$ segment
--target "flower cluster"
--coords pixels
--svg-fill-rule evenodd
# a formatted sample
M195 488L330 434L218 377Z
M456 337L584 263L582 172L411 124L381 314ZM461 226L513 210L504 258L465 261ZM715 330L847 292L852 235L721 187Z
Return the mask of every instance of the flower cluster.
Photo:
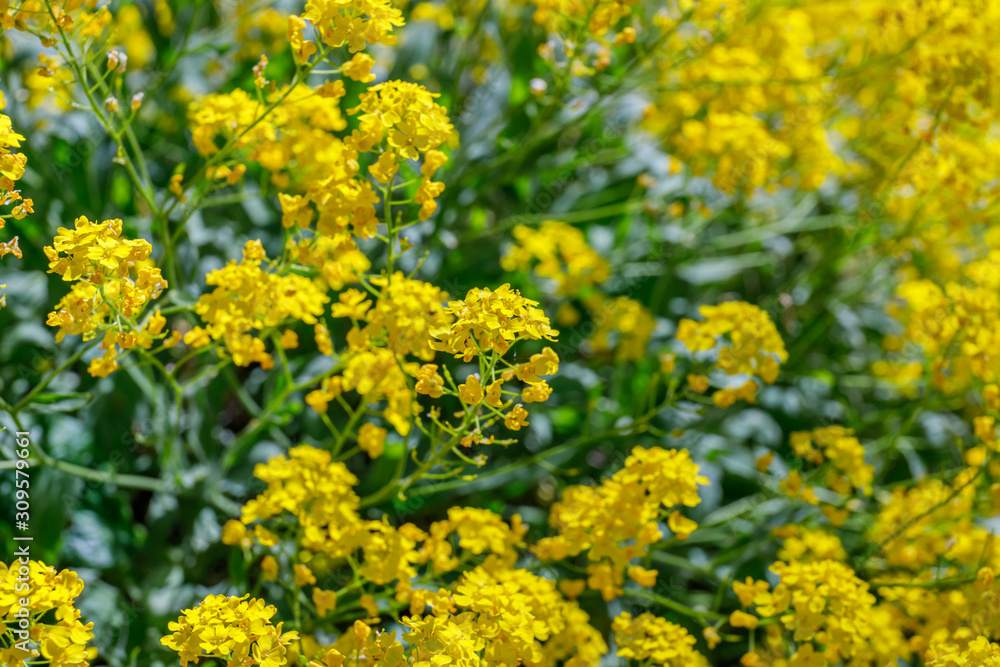
M244 505L242 513L242 524L249 525L259 520L266 520L286 512L293 514L302 528L304 546L316 552L324 551L342 557L357 547L357 536L364 529L358 513L359 500L352 488L359 480L341 463L332 461L330 453L307 446L292 448L288 457L277 457L255 467L254 475L268 485L265 491ZM238 543L244 536L237 524L230 522L227 543ZM261 528L257 535L258 541L274 543L265 529Z
M324 414L330 402L336 400L346 392L354 391L363 398L358 410L367 411L370 405L385 402L381 415L401 435L406 436L410 432L419 407L410 388L411 378L417 375L419 364L412 362L404 362L390 349L379 346L377 342L356 333L348 338L348 347L342 351L340 363L337 368L341 373L329 377L316 389L306 396L306 401L317 413ZM323 325L317 325L316 339L321 349L328 344L328 333ZM323 352L330 355L332 348Z
M300 649L320 664L338 664L365 656L397 656L391 664L418 664L429 655L448 655L454 663L472 666L529 663L543 665L569 664L581 667L598 664L607 651L607 644L577 604L561 595L555 582L515 567L527 528L516 514L508 522L487 509L450 507L445 518L422 530L409 523L395 528L386 520L361 520L359 500L352 487L359 481L327 452L306 446L293 448L288 457L278 457L256 467L255 474L268 488L244 506L242 519L225 524L223 542L250 548L257 544L270 552L261 563L264 579L275 579L281 567L273 556L293 548L292 578L297 588L312 587L312 598L322 618L351 590L331 591L321 588L317 573L344 559L354 559L364 587L390 587L397 602L406 604L410 615L402 617L404 646L392 633L373 633L369 627L379 622L377 606L364 593L357 602L368 610L369 618L341 636L332 646ZM259 661L251 642L264 636L274 665L283 664L287 636L267 623L275 611L258 600L212 596L169 627L175 633L162 640L186 661L205 653L236 661L250 657ZM440 576L458 570L460 575L448 587L426 588L419 580L441 581ZM247 623L263 624L248 629ZM292 527L284 520L293 517Z
M148 350L156 339L165 338L165 318L156 313L140 324L146 305L158 297L167 286L167 282L149 259L152 247L144 239L132 240L122 237L122 221L117 219L96 223L82 216L76 219L74 229L60 228L52 246L44 248L49 261L49 272L59 275L66 281L74 283L71 292L62 298L48 317L47 325L60 328L55 339L60 342L66 335L82 335L85 340L104 334L101 346L105 351L102 357L93 359L89 371L94 376L105 376L118 368L118 348L128 350L137 347Z
M356 329L355 337L367 340L384 340L384 346L401 356L412 355L429 362L434 358L431 332L450 325L452 319L446 309L447 294L439 288L424 282L407 278L399 271L390 276L372 278L370 284L380 289L375 304L368 298L368 294L356 289L347 290L339 295L339 302L332 306L333 317L344 317L365 325Z
M589 342L595 352L614 351L615 360L623 362L638 361L645 358L647 354L647 344L656 326L656 320L640 302L624 296L605 299L590 306L592 321L597 325Z
M634 617L626 611L614 618L612 625L619 656L647 664L668 667L707 667L708 661L695 649L696 639L682 627L646 612Z
M472 288L463 301L449 301L446 311L454 317L454 321L447 326L432 330L431 334L437 339L432 345L434 349L447 352L466 361L491 350L503 355L515 341L533 339L555 340L559 332L551 328L549 318L537 306L538 302L524 297L507 283L493 290L486 288Z
M401 623L407 631L401 635L406 644L397 639L396 631L373 631L369 624L358 620L330 646L302 645L306 657L315 665L354 664L366 659L378 664L419 667L428 664L430 657L466 667L526 663L548 666L564 664L580 667L596 665L607 651L607 646L599 632L589 624L589 618L576 603L565 600L551 581L521 570L513 570L502 567L478 567L462 574L451 589L442 588L435 592L423 589L413 592L408 615L402 616Z
M11 149L17 149L25 138L13 130L10 118L0 113L0 197L4 206L14 204L10 214L14 219L22 219L33 212L33 200L23 199L19 190L15 189L16 181L23 176L27 159L23 154L12 152ZM0 242L0 259L10 254L18 258L22 256L18 243L18 237L14 236L10 241ZM6 99L0 91L0 112L6 107ZM0 308L5 307L5 295L0 294ZM5 218L0 216L0 231L6 226ZM0 289L7 287L0 284Z
M60 667L87 667L97 654L97 648L87 646L93 636L93 623L83 624L74 603L83 591L84 583L75 572L68 570L59 571L39 561L31 560L26 564L15 560L9 567L0 561L0 637L4 641L0 648L0 663L9 667L25 667L30 664L48 664Z
M756 306L743 302L728 302L713 306L702 306L699 311L705 319L702 323L685 318L680 321L676 337L694 353L718 349L718 357L714 366L728 375L751 375L770 385L776 380L781 363L787 360L788 355L781 337L768 314ZM734 395L724 394L718 402L730 405L735 399ZM739 395L744 398L752 396L756 386L755 382L748 390L744 389Z
M667 450L657 447L648 449L637 447L626 460L625 467L597 486L569 486L550 510L549 523L559 534L540 540L533 550L543 560L560 560L587 552L588 587L600 591L605 600L611 600L621 594L625 571L640 585L653 586L657 573L637 567L629 569L630 562L647 554L649 546L664 538L658 523L663 510L679 506L693 507L699 504L698 486L707 484L708 480L699 475L699 466L691 461L688 450ZM686 539L698 525L675 510L667 519L668 528L680 539Z
M547 665L565 664L582 666L597 664L608 649L603 638L589 623L589 617L574 603L565 600L551 581L525 571L482 566L463 574L455 586L451 599L456 613L442 617L435 609L435 616L404 616L403 623L412 630L403 637L414 645L417 656L442 650L461 664L475 665L479 664L496 665L525 663ZM473 655L482 650L481 660Z
M986 257L962 267L960 279L946 281L943 286L929 279L917 279L904 281L896 290L897 302L890 305L889 311L904 328L901 336L888 338L885 346L892 351L905 351L904 344L909 343L922 353L925 363L929 361L932 385L948 393L958 393L972 386L984 390L983 383L995 386L1000 379L1000 369L996 361L1000 352L1000 338L996 333L1000 320L1000 250L991 249ZM923 375L923 364L917 364L919 377Z
M318 273L317 279L325 283L320 287L324 291L343 289L346 285L356 283L359 275L368 271L371 267L371 262L364 253L360 251L352 236L346 233L332 235L318 234L310 238L297 240L290 238L286 247L291 261L303 266L315 269Z
M193 142L202 156L212 156L220 151L217 140L230 143L245 152L245 159L257 162L272 173L271 179L277 186L288 187L294 180L300 182L324 177L334 168L344 169L335 162L342 156L335 150L316 151L316 146L326 146L335 140L334 133L347 127L337 97L320 95L305 85L299 85L294 88L277 90L260 103L240 88L226 94L213 94L192 103L188 111ZM230 167L216 169L212 175L217 180L235 174L232 179L239 180L239 173ZM265 117L265 111L269 105L276 106Z
M512 230L515 242L506 252L500 263L506 271L530 271L537 277L554 282L556 294L566 300L561 304L557 321L571 326L578 323L581 316L570 300L579 300L588 312L595 329L589 340L590 347L599 354L613 351L616 360L621 362L638 361L646 355L647 342L656 326L656 320L640 302L625 296L609 297L599 288L610 276L610 264L588 244L585 235L577 228L559 221L545 221L538 230L520 224Z
M427 361L433 359L431 331L452 321L443 304L448 295L436 287L418 280L410 279L398 272L390 276L378 276L366 281L365 288L378 296L374 302L367 297L369 293L353 288L341 292L331 309L332 317L350 319L352 327L347 337L347 347L341 354L342 372L329 378L307 396L307 401L318 413L325 413L330 403L348 391L355 391L363 397L365 406L385 401L382 417L402 435L409 433L417 407L411 386L411 378L419 375L419 364L405 360L408 355Z
M689 50L698 55L674 68L670 56L657 59L662 91L647 109L643 125L664 140L664 147L695 175L709 176L716 187L727 194L779 185L785 175L804 191L817 188L828 175L844 172L845 167L834 151L822 124L826 117L818 103L826 102L821 80L828 60L804 56L812 43L811 22L807 12L794 10L756 15L745 6L714 2L701 3L689 16L661 20L656 28L663 31L666 54ZM799 86L782 86L771 81L789 79L807 82ZM677 26L687 18L699 29L677 31ZM715 35L726 36L716 42Z
M544 221L537 230L525 225L518 225L511 231L515 242L507 250L501 260L502 267L508 271L531 271L541 278L555 282L557 293L568 298L578 298L587 295L588 290L599 286L610 277L610 267L607 261L591 248L581 230L569 224L556 221Z
M225 659L231 664L267 667L280 667L288 662L286 655L290 644L299 638L297 632L282 632L282 623L273 626L270 619L276 614L276 608L257 598L212 595L203 600L196 608L185 610L177 621L169 624L170 634L161 639L162 644L178 652L182 665L198 661L202 657Z
M4 198L4 205L17 201L21 201L12 212L16 219L22 218L31 211L32 203L30 199L22 201L19 193L16 189L16 182L24 175L27 159L24 154L10 150L20 148L20 142L26 138L14 131L9 117L0 113L0 193ZM0 111L6 107L6 98L0 94Z
M403 25L402 12L386 0L359 0L347 4L325 0L310 0L303 15L299 17L292 16L289 21L289 39L298 54L308 53L316 48L310 41L302 41L303 19L307 19L315 25L324 44L337 49L346 44L351 53L363 50L367 44L394 44L396 39L392 32L394 28Z
M880 544L887 563L890 567L916 570L931 566L947 555L952 557L964 546L968 551L968 538L978 532L983 539L989 532L974 526L973 511L976 501L975 468L967 468L949 482L938 479L926 479L910 487L896 489L886 498L869 533L869 539L875 544ZM979 554L968 555L973 563L979 558ZM960 542L955 541L958 536L964 536Z
M433 173L444 164L447 158L438 148L450 139L454 131L445 109L434 101L437 96L419 85L400 81L390 81L373 87L361 95L359 105L349 110L350 115L358 115L359 127L346 142L361 152L370 152L385 142L386 148L379 153L378 161L368 169L381 184L389 184L398 171L398 164L401 159L421 160L421 182L413 199L420 205L419 218L426 221L436 210L435 198L444 190L444 184L432 181Z
M203 347L214 341L221 341L236 365L245 367L258 362L264 369L273 366L273 357L266 351L262 336L269 332L276 332L290 321L299 321L311 326L318 323L328 298L314 280L296 274L280 275L263 270L262 265L267 259L260 241L246 243L241 263L231 260L224 268L213 271L206 276L206 283L216 289L201 296L194 310L204 322L205 327L194 327L185 334L184 342L195 348Z
M820 528L801 527L795 523L772 530L772 534L783 541L777 555L778 560L786 562L796 561L807 562L826 560L839 561L844 562L847 558L847 553L841 541L833 532Z
M963 650L958 645L942 643L933 646L927 663L928 667L1000 667L1000 646L991 642L985 637L979 636L970 643L967 649Z
M404 600L415 594L410 584L417 565L428 565L436 573L448 572L459 566L461 554L482 555L491 553L512 565L526 529L516 514L509 524L492 512L471 508L451 507L446 520L435 522L425 532L410 524L395 528L385 521L365 521L359 515L360 501L353 489L359 480L341 463L332 461L330 453L307 446L292 448L288 458L278 457L256 467L255 475L268 484L268 489L244 506L241 521L230 521L225 528L222 540L229 544L259 543L268 547L276 546L279 537L266 526L269 521L287 513L294 517L300 535L297 548L333 559L349 557L360 551L359 570L367 580L382 584L398 582L397 594ZM455 536L455 548L450 539ZM276 525L278 533L284 532Z
M410 202L418 205L417 218L426 221L435 211L444 185L431 177L448 159L439 148L453 137L454 131L444 107L434 102L436 96L420 85L401 81L389 81L369 87L346 113L357 119L357 126L345 135L346 122L339 100L347 94L343 80L329 80L314 88L305 84L275 89L257 101L243 89L211 95L192 103L189 112L195 146L207 157L235 151L241 155L238 165L232 160L212 168L210 176L221 180L216 188L239 180L247 162L254 162L270 172L272 182L282 190L279 196L285 227L306 228L313 224L321 234L333 236L350 229L355 236L373 238L378 222L376 207L381 198L385 214L390 214L395 177L405 160L420 162L410 170L421 175ZM304 14L287 17L287 36L299 68L306 73L328 57L331 50L345 46L354 56L334 70L346 78L370 84L374 59L362 52L368 44L396 42L392 29L403 25L402 12L383 0L367 0L347 5L319 0L307 4ZM305 36L309 23L324 44L319 47ZM265 56L257 73L258 86L264 87ZM370 154L371 164L363 168L364 154Z
M865 463L864 449L851 430L838 426L828 426L815 429L811 431L793 432L790 437L790 444L796 456L811 464L819 465L829 461L829 466L825 479L826 487L842 495L850 495L855 489L867 494L871 493L874 474L874 467Z
M730 193L785 187L814 190L832 175L869 192L904 189L907 195L887 198L885 209L899 221L919 219L924 230L946 223L962 229L982 217L981 202L996 194L996 184L983 176L996 166L1000 150L989 129L997 111L996 98L989 92L988 75L997 67L995 58L963 41L973 34L976 43L992 43L997 29L979 19L1000 14L1000 7L993 0L982 0L955 13L953 3L907 2L901 11L898 4L881 1L866 4L863 9L807 1L790 8L773 4L756 12L745 5L712 1L686 7L684 11L660 13L642 29L656 33L660 84L644 120L645 127L662 138L664 147L696 175L710 177L718 189Z
M746 582L735 582L734 589L744 607L754 606L761 617L777 617L782 628L792 634L798 646L790 664L811 664L800 661L816 652L828 664L884 664L906 655L906 643L888 608L877 604L866 583L858 578L848 565L838 561L822 560L809 562L776 562L770 568L781 580L773 589L765 582L756 582L748 578Z
M635 28L631 25L622 26L623 21L632 15L635 8L641 4L638 0L597 0L591 4L573 0L533 0L529 3L535 7L533 17L535 22L567 41L566 46L567 55L573 63L573 74L589 74L598 69L604 69L610 64L611 58L610 46L615 45L621 46L635 41ZM583 59L576 60L577 48L584 55L591 55L589 67ZM578 42L590 48L579 48Z

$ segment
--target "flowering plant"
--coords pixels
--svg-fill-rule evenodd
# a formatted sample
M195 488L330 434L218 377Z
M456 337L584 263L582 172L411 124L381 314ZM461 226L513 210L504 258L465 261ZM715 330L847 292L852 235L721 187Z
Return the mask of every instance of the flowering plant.
M335 0L206 3L199 0L23 0L1 3L0 104L0 416L0 490L12 519L0 523L0 581L0 665L224 665L239 667L643 665L777 667L1000 665L1000 551L991 528L1000 509L1000 236L997 227L1000 0L731 2L716 0Z

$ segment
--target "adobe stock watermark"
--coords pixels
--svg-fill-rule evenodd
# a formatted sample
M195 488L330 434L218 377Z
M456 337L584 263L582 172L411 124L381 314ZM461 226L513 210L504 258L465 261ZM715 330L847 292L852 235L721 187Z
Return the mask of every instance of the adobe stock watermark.
M12 563L10 569L16 573L15 593L16 597L13 607L13 616L17 621L16 627L11 627L17 638L14 647L28 654L29 648L31 619L30 564L31 543L33 539L30 533L30 463L31 445L29 432L16 431L15 451L13 504L14 512L15 544L14 555L16 562Z

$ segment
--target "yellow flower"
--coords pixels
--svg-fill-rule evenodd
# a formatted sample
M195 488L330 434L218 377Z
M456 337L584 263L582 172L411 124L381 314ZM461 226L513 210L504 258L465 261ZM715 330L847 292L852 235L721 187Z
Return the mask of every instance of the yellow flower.
M299 339L297 333L291 329L287 329L282 334L279 340L279 344L282 349L288 350L297 348L299 345Z
M516 226L512 232L515 242L504 254L500 264L506 271L531 270L539 277L556 280L558 293L568 297L578 297L587 287L596 287L608 279L610 275L610 265L589 246L583 233L579 228L558 221L545 221L536 229L523 225Z
M347 5L329 0L310 0L302 17L312 22L325 43L330 46L336 48L346 44L352 53L363 50L367 44L382 43L392 45L397 40L392 34L393 28L404 25L401 11L386 0L358 0Z
M330 357L333 353L332 341L330 337L329 331L325 325L321 322L314 325L314 338L320 353Z
M982 636L978 636L968 644L967 648L963 650L959 645L943 642L933 642L929 651L926 663L928 667L1000 667L1000 645L990 642L988 638Z
M262 577L264 581L272 581L277 580L279 574L277 561L273 556L269 555L263 559L261 563Z
M351 79L365 83L374 81L376 77L370 73L375 61L369 55L362 53L356 53L351 60L344 64L341 70L344 75Z
M756 398L755 394L759 387L757 383L753 380L748 380L746 383L734 389L727 388L716 391L712 396L713 402L716 406L724 408L729 407L739 400L744 400L748 403L752 404L756 402Z
M209 339L222 342L236 365L244 367L259 362L264 369L273 367L273 358L265 349L264 341L253 333L280 326L291 320L319 326L318 320L328 299L315 281L295 274L280 275L266 271L261 267L265 256L259 240L245 244L243 260L239 264L232 260L223 268L210 272L206 277L206 284L216 288L200 297L195 309L205 326L203 332L208 335L199 341L202 345Z
M515 290L506 283L495 290L485 289L473 289L468 292L464 301L452 301L445 310L456 319L452 324L431 331L431 335L438 340L431 345L433 349L445 351L469 361L481 351L494 350L503 354L513 342L523 339L542 339L554 340L558 333L550 327L549 320L537 306L537 302L523 297Z
M827 426L808 432L793 432L790 439L794 453L804 459L817 465L829 460L831 469L827 476L827 483L833 491L846 495L854 489L860 490L866 495L871 493L871 484L874 477L874 467L865 463L865 455L863 446L853 435L853 431L839 426Z
M659 356L660 368L660 372L666 375L670 374L675 370L676 364L676 354L672 353L664 353Z
M668 526L673 533L681 540L686 540L694 530L698 527L696 522L681 515L679 511L673 511L668 519Z
M93 638L93 623L82 624L80 611L74 606L85 585L74 570L58 571L42 562L25 558L13 560L10 566L0 561L0 627L6 630L9 648L0 648L0 659L6 659L12 667L20 667L34 661L31 654L44 659L46 664L70 667L87 667L97 655L97 648L86 646ZM25 631L25 635L18 635L17 627ZM30 630L23 624L26 620L30 625ZM16 642L28 652L21 650Z
M415 388L417 393L431 396L433 398L438 398L443 395L443 379L441 375L437 373L438 366L434 364L425 364L420 367L415 376L417 381Z
M576 599L586 588L586 580L563 580L559 582L559 589L568 599Z
M655 318L641 303L627 297L617 297L587 305L597 327L591 339L591 344L596 352L614 350L616 360L620 362L637 361L646 357L647 342L656 326ZM611 343L613 337L615 342Z
M126 350L137 345L149 350L155 336L159 335L156 323L152 320L145 325L140 324L143 310L149 302L159 297L167 285L158 268L153 267L149 259L152 247L145 240L121 239L122 221L117 219L92 224L86 217L79 217L73 230L60 228L52 246L43 249L49 261L49 271L75 283L69 294L62 298L48 317L47 325L60 327L55 340L60 341L67 335L82 335L85 341L103 333L102 347L105 351L102 357L91 362L90 370L94 376L105 376L118 368L116 344Z
M502 391L503 380L497 380L487 386L484 400L489 405L498 409L503 406Z
M528 414L527 410L520 404L516 404L504 417L504 426L510 430L517 431L530 423L527 420Z
M769 589L769 584L765 581L756 581L750 577L746 577L745 582L733 582L733 588L742 606L747 607L752 605L757 595L761 593L766 593Z
M686 380L691 390L697 393L704 393L709 388L709 380L705 375L688 374Z
M649 588L655 586L658 572L655 570L649 570L637 565L629 567L628 574L629 578L630 578L640 585Z
M248 537L246 528L244 524L235 520L229 520L223 525L221 540L223 544L232 545L238 545L244 547L248 547L252 545L252 540Z
M302 587L306 585L314 585L317 581L311 570L306 565L300 564L296 564L293 566L294 572L294 581L296 586Z
M707 667L708 663L703 656L693 649L697 640L682 627L646 612L634 618L627 612L622 612L612 621L612 629L615 634L615 642L618 647L617 655L632 660L671 667Z
M317 268L321 279L329 289L340 290L346 285L357 282L359 273L363 273L370 269L370 261L359 249L352 236L346 232L331 235L319 234L310 239L303 239L297 242L291 237L286 245L292 260L300 264Z
M523 389L521 397L525 403L538 402L543 402L547 400L551 394L552 389L544 380L536 384L529 384Z
M362 152L370 151L372 147L385 141L401 158L416 160L423 154L436 149L447 141L454 131L445 108L435 102L437 96L418 84L400 81L388 81L368 88L359 98L359 105L347 111L352 115L358 115L359 131L349 139L349 145Z
M558 531L555 536L540 539L531 550L543 560L559 560L586 552L590 561L588 585L599 590L609 600L619 594L625 572L631 560L646 555L650 546L663 538L658 526L662 509L681 505L692 507L700 503L697 487L708 483L706 479L698 474L698 466L692 462L687 450L667 450L657 447L647 449L635 447L622 469L598 486L570 486L564 492L561 500L553 504L549 518L550 525ZM668 523L678 535L686 537L697 525L675 512Z
M371 278L371 284L380 288L380 295L374 305L366 298L367 294L351 289L341 293L339 303L333 306L333 317L349 317L365 324L359 331L362 336L370 339L385 338L385 347L401 355L413 354L425 361L432 361L434 354L432 348L432 329L449 325L452 319L442 304L448 298L446 293L433 285L417 280L407 278L403 273L397 272L390 276Z
M363 594L359 601L360 606L366 611L370 619L376 621L379 619L378 614L378 607L373 597L369 594Z
M384 442L387 434L387 430L370 423L367 423L361 426L358 435L358 443L360 447L370 458L375 459L382 455L384 448Z
M771 385L777 377L780 362L784 362L788 356L782 340L768 314L756 306L743 302L728 302L715 306L701 306L700 313L706 319L701 323L686 319L679 323L677 339L682 342L693 352L712 350L719 344L720 337L728 336L719 349L717 367L730 375L743 373L756 376Z
M778 553L779 560L786 561L801 561L832 560L843 561L847 559L847 554L841 542L837 536L823 529L802 528L793 525L794 532L785 538Z
M466 404L474 406L479 404L483 401L484 395L478 376L472 375L463 383L458 386L460 399Z
M884 662L893 647L906 645L900 629L880 622L881 612L876 606L876 598L868 591L868 584L859 579L848 565L840 562L826 560L811 562L777 562L769 568L780 577L780 581L772 590L756 592L754 599L757 613L762 617L779 616L781 627L799 637L799 651L808 641L816 641L827 646L826 661L849 663L855 656L868 662Z
M756 629L759 623L759 619L755 616L746 613L739 610L734 610L730 616L730 624L735 628L746 628L750 630Z
M333 591L329 591L318 588L313 588L312 598L317 610L317 614L324 619L328 613L336 608L337 600L337 594Z
M219 595L211 595L201 602L196 609L185 610L176 622L169 622L168 627L172 634L162 637L161 644L178 652L182 664L198 660L202 657L218 658L243 663L252 655L258 664L279 667L287 662L285 655L288 646L299 637L296 632L282 633L280 623L276 626L271 624L270 620L276 612L275 607L267 605L263 600Z

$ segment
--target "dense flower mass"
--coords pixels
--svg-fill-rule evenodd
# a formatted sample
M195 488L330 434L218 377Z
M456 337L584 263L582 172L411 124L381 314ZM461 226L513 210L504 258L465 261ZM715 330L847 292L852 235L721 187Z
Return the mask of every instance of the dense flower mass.
M873 467L865 462L865 454L864 449L851 430L836 426L830 426L815 429L810 432L793 432L790 437L790 443L795 455L810 463L818 465L829 462L825 484L832 490L843 495L848 495L856 489L870 495L874 471Z
M661 665L668 667L705 666L709 663L693 648L697 640L684 628L647 612L635 617L626 611L614 619L612 626L618 651L617 655L646 664Z
M56 309L49 314L47 325L60 328L55 338L60 341L67 335L82 335L85 341L103 334L104 355L92 361L89 370L92 375L105 376L118 368L117 356L120 348L125 351L136 347L149 350L155 340L164 338L165 319L157 313L140 323L143 313L148 303L157 298L168 285L160 271L150 260L151 246L144 240L132 240L121 237L123 224L120 218L97 223L81 216L76 220L74 229L60 228L52 246L45 248L50 272L61 276L63 281L73 282L72 290L56 304Z
M24 137L13 130L10 117L0 114L0 195L4 206L14 204L9 215L15 219L21 220L33 211L33 200L22 198L19 190L15 189L17 181L23 176L27 159L22 153L15 153L10 150L19 148ZM0 241L0 259L8 255L13 255L18 258L22 257L19 240L16 236L7 241ZM0 112L6 107L6 99L0 90ZM6 295L0 292L0 309L6 305ZM0 217L0 231L6 226L6 215ZM7 286L0 285L0 291Z
M888 566L915 570L932 565L944 556L966 551L965 561L973 566L983 554L969 554L970 541L988 543L988 530L975 526L972 516L976 498L976 469L968 468L960 472L953 480L926 479L909 487L897 489L884 500L869 534L874 544L880 544ZM961 543L954 542L961 535Z
M393 635L375 634L365 624L344 635L331 648L320 651L323 660L342 657L351 661L374 650L402 655L408 649L416 665L426 651L441 651L464 664L481 665L475 653L483 651L486 664L506 664L513 660L552 665L568 660L570 664L595 665L608 648L585 614L574 602L566 600L553 582L514 567L527 528L516 514L508 522L490 511L473 508L450 507L446 519L431 524L425 532L410 523L394 528L385 516L380 520L363 520L359 514L359 499L352 489L359 481L325 451L303 446L257 467L254 474L268 485L266 491L243 507L242 521L226 524L222 540L228 544L257 544L276 551L289 539L296 553L311 553L310 563L318 562L317 556L333 559L357 557L358 572L375 586L390 586L397 601L407 603L410 613L401 620L410 631L402 636L410 646L402 646ZM220 656L231 650L236 660L249 651L248 639L263 632L248 632L241 626L220 630L205 618L205 612L189 611L187 623L170 625L175 634L163 641L189 659L208 631L222 637ZM325 608L337 607L339 595L322 589L306 563L293 565L296 586L313 586L313 599ZM270 618L274 611L259 601L220 597L207 599L201 606L211 609L224 602L231 607L250 608L236 619ZM433 578L458 569L472 560L482 565L464 571L452 587L437 590L413 587L419 570ZM287 513L293 516L296 526L290 532L278 518ZM286 644L279 627L273 633L275 651Z
M262 335L266 332L273 332L293 320L309 325L317 324L328 298L315 281L299 275L279 275L265 271L261 266L267 259L260 241L246 243L241 263L231 259L228 265L207 275L206 284L216 288L211 292L203 295L194 309L206 326L192 328L184 335L184 342L196 348L203 347L213 341L221 341L237 366L247 366L255 362L268 369L273 365L273 357L266 351Z
M508 249L501 262L506 270L533 270L539 277L555 281L559 293L568 297L585 296L587 288L597 287L610 277L610 266L604 258L591 248L582 232L573 226L556 221L545 221L536 229L520 224L511 231L516 243Z
M718 349L714 367L729 375L753 376L770 385L777 379L780 365L789 358L783 341L768 314L756 306L742 302L729 302L714 306L702 306L699 311L706 321L700 322L683 318L678 325L677 338L695 353ZM720 389L713 397L716 403L725 407L732 404L737 398L744 398L752 402L758 385L751 379L735 390L728 388ZM708 386L706 381L703 388L695 389L701 394Z
M161 640L164 645L178 652L182 665L198 661L201 656L224 659L233 664L258 665L265 667L279 667L287 663L286 654L289 646L298 636L296 632L282 632L282 623L275 625L270 622L277 610L260 599L217 595L208 597L194 609L185 610L179 620L168 625L172 633Z
M893 626L891 609L877 604L876 598L868 591L868 584L859 579L847 565L838 561L822 560L811 562L777 562L770 568L781 580L772 588L764 582L735 583L734 587L744 606L754 605L758 614L763 617L777 617L783 629L791 633L798 646L790 655L791 660L819 659L827 664L882 664L907 655L906 643L899 629Z
M897 300L888 309L904 328L901 335L886 340L886 348L907 358L907 342L921 352L925 362L915 364L920 370L916 378L923 374L923 365L930 359L930 377L933 384L942 391L956 393L970 388L979 389L985 397L988 390L995 393L1000 374L996 361L1000 349L996 333L1000 308L1000 251L993 249L998 239L992 233L988 238L989 250L985 257L960 267L960 274L941 281L913 277L899 285L896 291Z
M597 486L573 486L566 489L561 500L553 505L548 522L559 532L556 536L541 539L534 549L538 556L546 560L560 560L587 552L587 586L600 592L605 600L611 600L622 593L625 572L632 560L644 556L651 545L664 538L657 521L662 510L679 506L694 507L700 503L697 487L709 482L698 474L698 466L692 462L686 450L666 450L657 447L651 449L635 448L620 471ZM668 518L668 527L680 539L686 539L698 525L675 510ZM643 577L637 579L641 585L652 586L655 582L655 571L650 581Z
M84 583L75 572L68 570L59 571L41 562L22 558L12 562L10 566L0 562L0 662L9 667L24 667L45 660L47 664L69 667L87 667L97 655L97 649L88 645L94 637L93 623L84 624L81 620L81 612L74 606L84 587Z
M985 637L979 636L969 644L968 649L962 650L956 645L940 644L932 648L929 656L928 667L971 667L975 665L982 667L995 667L1000 664L1000 646L991 642Z
M430 333L438 340L431 345L434 349L447 352L467 361L490 350L502 354L517 340L536 339L554 340L559 332L551 328L549 319L541 309L537 308L538 302L524 297L507 283L494 290L487 288L476 288L469 290L464 300L449 302L446 310L455 320L447 326L437 328Z
M589 245L584 234L573 226L556 221L546 221L536 230L520 224L511 231L515 241L502 258L500 263L508 271L529 271L537 277L554 282L556 294L565 299L561 304L557 320L571 325L576 324L581 316L573 302L578 301L588 313L594 329L588 343L597 354L612 352L618 361L637 361L645 356L648 342L656 326L656 320L640 301L624 296L610 297L600 289L611 275L610 263Z

